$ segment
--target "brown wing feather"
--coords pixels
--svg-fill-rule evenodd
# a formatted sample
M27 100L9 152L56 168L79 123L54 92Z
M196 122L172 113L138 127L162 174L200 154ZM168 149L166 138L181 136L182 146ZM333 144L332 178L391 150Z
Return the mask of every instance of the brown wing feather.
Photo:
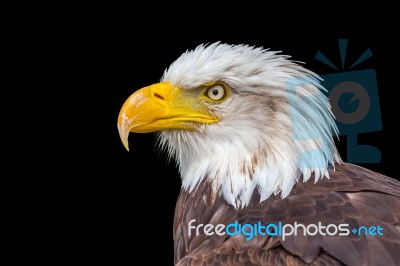
M400 182L358 166L347 164L343 164L330 171L330 179L324 178L315 184L311 181L296 184L289 196L284 199L274 196L260 203L258 192L253 194L250 204L242 210L236 210L221 197L211 198L211 188L209 182L203 182L190 194L182 190L177 203L174 224L175 258L176 265L400 265ZM204 234L188 236L187 226L191 219L196 219L196 224L227 224L237 221L242 224L253 224L259 221L263 223L276 223L280 221L284 224L298 222L306 225L320 221L325 225L329 224L348 223L350 229L360 226L381 225L384 229L384 236L358 236L351 233L349 236L305 236L301 235L288 237L283 241L281 237L255 236L251 241L246 241L243 236L221 236L215 235L206 237Z

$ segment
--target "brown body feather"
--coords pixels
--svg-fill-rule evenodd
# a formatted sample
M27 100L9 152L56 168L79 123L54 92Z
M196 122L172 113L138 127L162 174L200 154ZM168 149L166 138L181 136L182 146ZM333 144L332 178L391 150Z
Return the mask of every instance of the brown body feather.
M255 190L248 206L238 211L227 203L222 196L213 198L210 184L206 181L201 182L191 193L182 190L177 203L174 224L175 258L176 265L400 265L400 182L361 167L349 164L343 164L329 171L330 179L325 178L314 184L311 177L307 183L298 182L293 188L289 196L283 199L278 194L260 203L258 191ZM287 224L301 223L305 225L320 222L325 225L330 224L348 223L350 229L360 226L380 225L383 229L383 236L359 236L352 233L348 236L305 236L301 235L288 237L283 242L281 237L255 236L251 241L246 241L244 236L207 236L203 234L188 236L188 222L196 218L196 224L228 224L234 222L254 224L260 221L264 224L281 222Z

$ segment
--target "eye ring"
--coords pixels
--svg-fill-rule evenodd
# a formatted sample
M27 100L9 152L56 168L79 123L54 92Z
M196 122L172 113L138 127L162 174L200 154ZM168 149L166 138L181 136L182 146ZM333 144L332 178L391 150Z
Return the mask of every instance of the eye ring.
M221 84L217 84L208 88L206 92L206 96L210 99L214 101L220 101L227 97L227 91L225 87Z

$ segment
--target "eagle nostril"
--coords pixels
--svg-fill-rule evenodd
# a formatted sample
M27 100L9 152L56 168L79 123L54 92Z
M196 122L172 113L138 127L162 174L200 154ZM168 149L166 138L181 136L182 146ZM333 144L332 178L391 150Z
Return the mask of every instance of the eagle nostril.
M165 101L164 97L163 97L157 93L154 93L154 97L158 98Z

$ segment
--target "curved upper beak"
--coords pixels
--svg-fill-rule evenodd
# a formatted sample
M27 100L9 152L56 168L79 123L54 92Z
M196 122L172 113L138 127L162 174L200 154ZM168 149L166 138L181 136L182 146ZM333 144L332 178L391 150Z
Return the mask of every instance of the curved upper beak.
M200 124L207 124L219 122L219 119L211 114L207 113L203 108L199 108L194 99L183 93L181 89L172 85L168 82L162 82L141 89L132 94L125 102L120 111L118 119L118 129L121 140L126 149L129 151L128 138L130 132L143 133L169 129L173 129L196 130Z

